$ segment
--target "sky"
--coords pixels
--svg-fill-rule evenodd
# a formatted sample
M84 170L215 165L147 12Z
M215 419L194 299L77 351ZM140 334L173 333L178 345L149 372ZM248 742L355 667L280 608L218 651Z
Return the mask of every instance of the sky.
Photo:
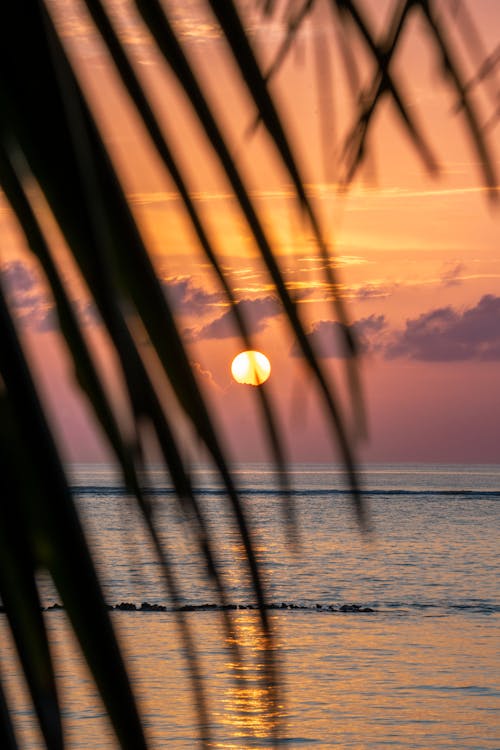
M347 190L340 191L342 145L352 125L355 110L326 1L305 24L288 58L270 84L302 170L308 194L320 218L338 283L336 289L361 348L359 365L368 425L367 436L358 443L358 456L368 462L498 463L500 431L500 231L500 210L486 186L453 91L443 78L440 60L420 18L413 18L391 71L440 164L437 177L428 173L387 96L377 112L368 138L368 158ZM242 348L227 301L208 268L169 176L162 170L89 20L78 3L51 0L49 5L82 84L90 100L139 225L148 242L161 284L176 314L193 366L233 459L265 460L268 450L251 387L235 384L230 375L231 360ZM106 3L187 176L191 193L219 252L227 278L252 331L254 348L268 355L273 371L266 387L274 398L288 454L292 461L338 461L339 455L324 419L324 411L251 236L228 185L171 74L164 67L149 36L126 1ZM165 3L215 110L274 247L289 289L294 294L306 329L335 388L348 424L355 433L339 325L332 302L333 293L311 231L296 204L292 187L262 127L255 127L255 113L225 48L217 24L200 2ZM61 342L50 293L3 198L0 204L0 271L67 461L101 461L110 457L75 382L71 366ZM93 306L42 199L33 186L31 194L71 291L73 300L113 394L113 357ZM496 168L500 171L498 141L499 63L472 92L482 123L490 122L487 136ZM239 3L263 70L267 70L284 32L279 16L267 22L247 3ZM498 60L500 7L496 0L478 0L469 6L484 43L480 56ZM467 55L458 3L456 16L442 16L467 80L473 80L478 68ZM354 34L347 41L359 62L363 90L373 74L368 54ZM391 2L365 2L360 5L381 35Z

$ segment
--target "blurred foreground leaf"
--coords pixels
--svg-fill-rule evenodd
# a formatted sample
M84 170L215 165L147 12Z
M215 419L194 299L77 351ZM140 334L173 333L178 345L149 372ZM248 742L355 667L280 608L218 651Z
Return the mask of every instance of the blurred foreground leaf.
M219 552L194 491L188 463L178 440L174 414L181 410L217 470L233 516L259 611L266 685L273 702L278 703L279 672L256 545L218 433L192 367L185 340L152 265L151 250L142 237L95 116L64 48L64 39L43 2L20 0L0 5L0 182L4 195L49 286L76 379L112 451L126 487L136 501L162 569L166 589L175 604L181 601L174 551L159 540L152 509L142 487L145 427L153 434L181 510L185 514L222 604L227 606L227 592L217 562ZM143 728L68 483L13 316L0 287L0 595L46 746L55 750L64 747L61 716L49 646L37 585L37 570L49 571L123 749L146 747ZM476 74L467 79L438 3L416 0L393 3L383 36L377 34L362 5L354 0L328 0L332 50L341 58L355 105L339 161L327 170L338 175L338 186L347 187L369 155L368 138L381 103L388 97L423 164L434 174L438 162L392 65L410 20L418 13L442 62L443 75L451 83L490 196L497 197L498 177L487 131L499 116L495 110L483 128L471 92L486 83L492 107L499 101L490 80L499 55L484 59L484 51L463 4L455 22L474 59ZM359 521L364 524L367 516L358 491L352 430L336 390L314 350L279 263L278 254L202 81L184 48L182 35L171 18L172 6L153 0L137 0L136 6L159 56L179 85L191 114L206 138L206 149L223 173L266 270L273 290L325 406L325 418L348 473ZM246 5L208 0L206 10L214 15L238 80L255 107L255 124L265 126L272 149L293 185L297 215L308 221L343 334L351 404L362 422L362 402L357 376L356 345L332 267L327 241L271 86L303 27L321 5L320 0L260 4L267 20L281 13L287 30L271 64L263 70L245 22ZM125 94L173 182L187 218L232 311L245 349L253 349L249 328L224 267L220 247L197 208L172 138L166 133L137 71L137 61L119 35L111 4L95 0L84 0L97 34L112 60ZM52 243L31 202L29 186L34 184L41 191L101 319L116 361L115 376L122 380L134 429L126 430L110 400ZM255 392L272 459L282 480L286 524L293 539L295 518L286 475L286 456L274 406L265 387ZM178 612L181 636L188 657L203 746L210 746L210 715L198 661L196 638L184 613ZM169 403L143 360L140 337L147 339L171 394ZM0 687L0 746L16 747L8 702ZM363 90L356 56L349 41L355 34L372 61L369 87ZM224 606L224 628L239 661L231 611ZM325 70L321 47L317 51L317 71Z

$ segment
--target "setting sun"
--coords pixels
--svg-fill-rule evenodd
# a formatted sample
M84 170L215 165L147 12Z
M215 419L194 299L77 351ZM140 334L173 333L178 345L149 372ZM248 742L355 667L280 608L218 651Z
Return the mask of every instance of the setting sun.
M237 383L256 386L260 385L266 381L270 375L271 367L269 360L265 355L257 351L244 351L237 355L233 360L231 366L231 372L234 379Z

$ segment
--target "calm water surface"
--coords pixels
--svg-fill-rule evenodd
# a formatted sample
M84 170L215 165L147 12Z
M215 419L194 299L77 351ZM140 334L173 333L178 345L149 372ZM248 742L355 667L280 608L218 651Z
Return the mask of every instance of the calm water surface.
M281 672L281 691L276 701L265 680L265 647L255 611L234 611L235 634L245 662L238 665L228 645L220 611L187 611L185 616L196 637L211 709L212 748L271 748L273 734L279 725L281 748L500 748L499 709L499 569L500 467L434 467L400 466L371 467L361 474L374 532L369 537L359 534L340 470L315 466L296 466L292 474L299 541L296 553L284 530L282 504L272 471L263 466L247 466L236 473L255 532L271 604L289 608L269 610ZM199 732L175 612L115 612L111 614L123 645L153 748L196 748ZM77 467L72 477L83 521L97 556L105 597L109 604L147 602L173 606L133 505L114 474L105 467ZM61 682L67 740L70 748L115 748L115 740L62 612L50 611L45 613ZM156 473L150 489L158 523L174 558L184 604L196 606L218 602L215 590L204 574L200 554L164 477ZM215 538L229 551L218 556L232 604L245 606L254 602L234 524L212 473L201 469L197 475L199 497ZM13 706L19 737L27 748L43 747L34 729L32 710L25 695L2 615L0 625L2 674ZM48 581L41 579L44 605L60 600ZM339 612L343 604L356 604L375 612Z

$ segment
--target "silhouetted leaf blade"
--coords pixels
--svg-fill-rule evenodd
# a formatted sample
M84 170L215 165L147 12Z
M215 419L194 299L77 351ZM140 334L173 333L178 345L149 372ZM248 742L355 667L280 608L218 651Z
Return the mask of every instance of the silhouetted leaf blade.
M363 518L362 502L357 487L352 451L344 425L323 373L301 324L296 307L290 296L275 257L235 164L197 81L177 39L162 9L156 0L139 0L136 4L162 52L184 89L210 141L222 164L257 244L290 324L305 358L315 377L332 421L332 433L335 441L339 444L342 459L346 464L355 500L356 509L359 517ZM233 492L227 484L230 498Z
M2 676L0 672L0 746L6 750L18 750L18 745L15 738L14 729L10 717L9 708L5 698L2 686Z
M146 747L141 725L124 666L105 606L92 562L57 453L42 411L2 293L0 288L0 373L10 405L15 414L23 450L22 459L30 468L28 479L37 490L25 494L27 522L34 536L34 553L36 562L47 567L60 594L123 748L138 749Z
M217 253L214 249L186 185L184 178L144 92L102 5L98 0L85 0L90 12L112 56L123 82L143 121L162 161L172 177L202 248L213 269L218 280L222 287L231 306L243 343L247 349L253 349L247 325L241 313L231 288L219 262ZM265 389L257 389L256 393L268 434L271 450L281 479L284 496L289 497L285 460L271 403L267 396ZM293 504L287 502L288 518L292 522L293 533Z
M47 636L41 611L41 605L34 577L35 564L33 552L32 531L28 522L29 517L23 495L26 490L22 479L24 472L23 450L18 438L16 424L6 393L1 393L0 398L0 595L16 646L42 732L48 747L58 750L63 748L63 741L60 712Z
M475 111L469 100L469 93L460 73L458 64L450 44L446 42L446 33L444 27L434 15L427 0L419 0L418 5L421 7L437 47L441 55L444 73L450 80L455 90L467 124L467 131L470 136L480 162L484 183L490 189L488 193L491 202L497 202L499 198L496 188L498 187L498 177L495 170L493 158L483 134Z
M389 66L398 44L400 35L405 25L405 20L413 5L413 2L403 2L395 6L392 17L392 27L389 32L384 46L377 44L368 24L358 6L353 0L331 0L343 13L348 15L359 30L376 62L375 74L370 92L366 97L367 103L362 106L359 116L346 141L344 153L348 156L346 182L351 182L365 155L365 143L371 120L383 95L387 92L391 96L404 125L419 154L430 173L435 174L437 170L437 161L423 136L421 127L417 125L412 117L400 91L389 71Z

